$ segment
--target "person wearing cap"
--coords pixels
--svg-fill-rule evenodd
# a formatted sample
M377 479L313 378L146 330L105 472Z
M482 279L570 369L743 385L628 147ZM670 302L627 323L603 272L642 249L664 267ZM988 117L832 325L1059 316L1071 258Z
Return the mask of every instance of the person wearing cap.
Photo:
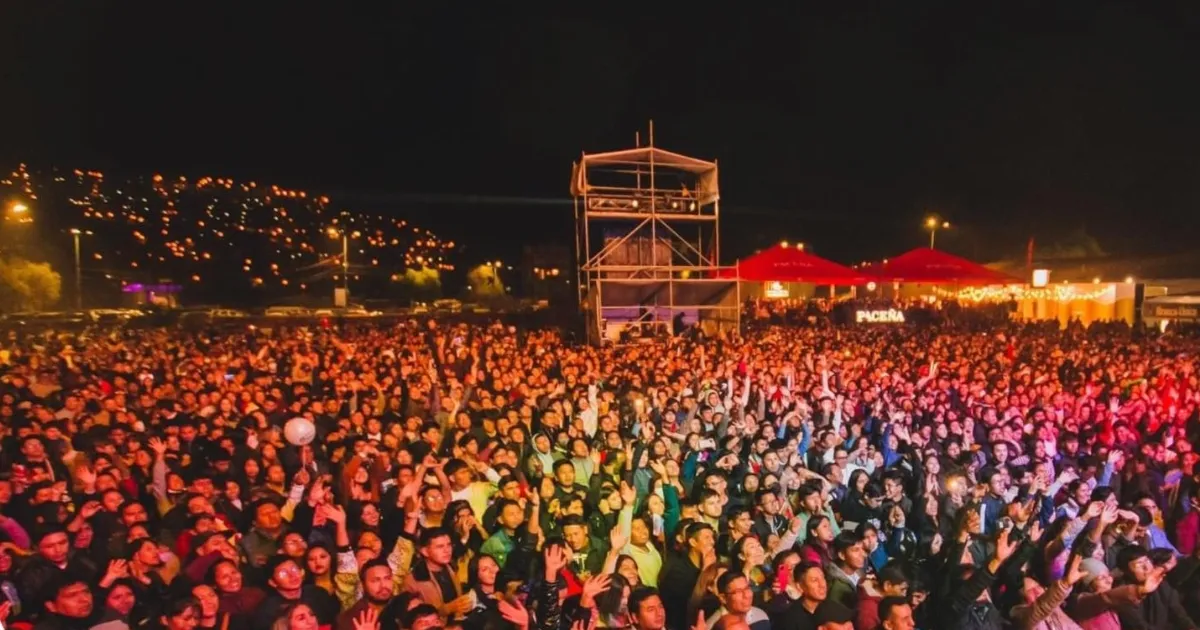
M1156 590L1166 576L1160 572L1152 572L1141 586L1131 584L1115 587L1113 577L1103 562L1094 558L1084 558L1080 564L1080 569L1086 573L1077 587L1078 596L1069 601L1068 612L1083 630L1121 630L1121 621L1116 610L1123 609L1136 609L1145 595Z
M1088 573L1081 565L1083 558L1076 555L1068 568L1065 576L1046 587L1030 575L1024 576L1021 592L1022 603L1013 607L1010 613L1013 620L1021 630L1047 630L1078 627L1062 608L1064 602L1073 589Z

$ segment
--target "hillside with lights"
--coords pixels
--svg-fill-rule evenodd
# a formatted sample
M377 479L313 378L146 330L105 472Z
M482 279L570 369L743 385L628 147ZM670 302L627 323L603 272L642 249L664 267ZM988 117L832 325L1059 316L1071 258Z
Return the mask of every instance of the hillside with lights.
M344 269L349 269L352 290L381 297L409 269L453 270L455 243L442 241L432 232L398 217L346 209L325 195L258 182L206 176L195 179L161 174L117 177L93 170L32 169L23 164L0 177L0 201L5 207L3 239L6 249L32 259L51 261L66 279L73 264L73 239L78 236L81 264L89 293L101 286L145 282L172 282L195 296L259 298L327 291L343 282Z

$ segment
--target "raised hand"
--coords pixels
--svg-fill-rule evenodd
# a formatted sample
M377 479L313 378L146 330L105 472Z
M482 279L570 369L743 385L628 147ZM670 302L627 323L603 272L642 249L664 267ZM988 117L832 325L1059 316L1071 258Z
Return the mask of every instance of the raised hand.
M353 624L354 630L379 630L380 624L378 617L378 613L371 607L367 606L358 616L353 619Z
M109 588L117 580L129 576L128 561L121 559L109 561L107 571L99 583L99 585L105 588Z
M1081 568L1082 556L1077 555L1073 559L1064 578L1065 581L1068 586L1073 586L1089 574L1087 571Z
M636 501L637 496L637 492L635 488L626 482L622 481L620 488L620 495L625 506L633 507ZM665 468L664 470L664 479L665 477ZM659 463L658 466L663 467Z
M581 605L590 608L595 602L595 597L602 593L607 591L611 586L611 576L607 574L600 574L592 577L585 581L582 587Z
M77 472L77 478L86 488L94 488L97 478L97 473L92 467L82 467Z
M323 512L327 520L339 525L343 525L346 523L347 515L345 510L343 507L333 504L325 504L323 507Z
M1147 576L1145 580L1138 588L1139 593L1144 596L1155 591L1161 585L1165 578L1165 568L1159 567L1150 572Z
M311 480L310 475L307 469L303 468L295 474L293 478L293 485L306 486Z
M1030 526L1027 533L1028 534L1028 538L1031 542L1036 543L1040 540L1044 532L1043 528L1039 520L1034 520Z
M1016 550L1019 544L1018 542L1009 542L1010 534L1011 530L1007 529L1001 531L996 540L993 559L997 564L1001 564L1009 558Z
M560 571L565 567L567 562L566 553L561 545L554 545L546 548L544 553L545 575L546 582L557 581Z
M97 501L87 501L80 509L80 516L86 520L90 519L102 510L103 508L101 503Z
M498 609L503 618L519 628L524 629L529 627L530 619L529 614L521 602L515 599L511 600L503 599L498 602Z
M613 528L610 532L610 543L611 549L618 552L623 549L628 542L628 537L623 533L622 528L618 526Z
M155 452L158 457L163 457L168 449L167 443L161 439L156 437L154 437L149 440L147 444L151 450Z
M665 479L668 477L665 466L661 461L650 461L649 466L660 478Z

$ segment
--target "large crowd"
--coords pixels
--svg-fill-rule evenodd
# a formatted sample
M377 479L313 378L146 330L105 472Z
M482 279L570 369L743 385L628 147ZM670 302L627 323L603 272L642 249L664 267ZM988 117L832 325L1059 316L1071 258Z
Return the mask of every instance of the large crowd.
M0 343L0 602L4 628L68 629L373 630L710 630L1113 629L1190 630L1200 616L1200 479L1196 474L1200 338L1111 326L1002 325L985 332L936 326L761 327L741 334L690 335L630 346L596 348L571 345L557 331L430 322L323 329L211 331L108 331L10 336Z

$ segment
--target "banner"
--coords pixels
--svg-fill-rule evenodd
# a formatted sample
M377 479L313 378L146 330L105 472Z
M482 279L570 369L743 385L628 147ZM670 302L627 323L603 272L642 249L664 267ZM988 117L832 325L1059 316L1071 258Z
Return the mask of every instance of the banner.
M888 309L884 310L859 310L855 312L855 319L856 323L887 323L891 324L896 323L902 324L906 322L904 312L896 309Z
M1163 319L1182 322L1200 322L1200 305L1194 304L1150 303L1143 303L1143 318Z

